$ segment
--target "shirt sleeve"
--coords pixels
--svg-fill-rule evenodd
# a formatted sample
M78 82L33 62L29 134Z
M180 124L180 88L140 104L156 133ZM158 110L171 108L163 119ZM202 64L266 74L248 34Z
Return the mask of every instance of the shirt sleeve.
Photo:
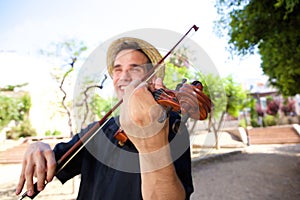
M57 173L56 176L61 182L61 183L65 183L68 180L81 173L82 160L85 152L87 150L83 147L65 166L62 170ZM81 136L88 132L88 130L92 128L95 124L96 123L91 123L86 129L82 129L81 132L73 136L71 140L68 142L63 142L59 143L55 146L53 150L55 155L56 161L57 161L73 146L79 141ZM72 156L71 154L70 156L65 159L68 160L68 158Z

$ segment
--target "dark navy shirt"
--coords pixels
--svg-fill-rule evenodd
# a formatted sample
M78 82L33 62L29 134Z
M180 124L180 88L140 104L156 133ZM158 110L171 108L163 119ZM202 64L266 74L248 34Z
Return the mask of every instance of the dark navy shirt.
M79 174L81 175L81 181L77 199L92 200L112 200L119 199L138 200L142 199L141 186L141 181L138 152L132 143L129 140L124 146L120 146L114 136L119 127L118 118L111 118L97 133L89 142L56 176L63 183ZM172 125L176 119L180 119L176 113L171 113L169 123L170 123L169 140L174 165L178 176L184 186L187 200L193 191L193 186L191 172L191 166L190 145L188 132L184 124L180 133L175 134L172 130ZM54 151L57 160L70 148L90 129L98 122L94 122L72 138L68 143L60 143L55 146Z

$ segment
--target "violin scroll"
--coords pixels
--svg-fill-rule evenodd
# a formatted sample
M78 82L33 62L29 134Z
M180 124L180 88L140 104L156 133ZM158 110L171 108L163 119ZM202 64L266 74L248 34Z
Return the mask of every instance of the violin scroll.
M175 94L181 108L181 112L183 115L187 114L192 118L198 120L205 120L210 112L212 107L212 103L209 97L204 93L203 92L203 86L201 82L199 81L195 81L191 84L183 84Z
M175 121L172 125L172 128L175 133L179 133L180 125L181 123L185 123L188 119L190 117L197 120L205 120L210 112L212 107L212 103L210 99L203 91L203 84L199 81L195 81L190 84L186 84L186 78L181 83L177 85L176 90L163 89L163 88L153 91L153 95L155 99L159 104L165 108L167 113L171 111L171 110L178 113L182 114L184 116L179 120Z
M153 91L153 95L158 104L162 105L165 109L180 113L184 115L187 115L193 119L202 120L206 119L211 110L212 104L211 100L207 95L203 93L203 84L199 81L195 81L190 84L184 82L175 90L163 89L163 88Z

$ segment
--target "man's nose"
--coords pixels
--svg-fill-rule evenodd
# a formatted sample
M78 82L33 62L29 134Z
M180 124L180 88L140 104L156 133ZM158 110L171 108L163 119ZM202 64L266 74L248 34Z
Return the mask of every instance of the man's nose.
M123 70L121 74L120 79L126 80L131 79L131 75L129 71L130 70Z

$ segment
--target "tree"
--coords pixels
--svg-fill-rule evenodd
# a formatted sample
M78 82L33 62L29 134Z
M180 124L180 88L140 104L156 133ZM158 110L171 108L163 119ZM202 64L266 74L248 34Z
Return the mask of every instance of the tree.
M242 109L248 106L246 99L247 99L247 92L243 89L241 85L235 82L231 76L224 78L222 78L217 75L209 74L205 75L200 72L192 72L189 68L189 64L188 60L189 58L185 56L187 49L183 49L176 54L170 56L170 58L166 64L166 73L164 81L167 87L171 89L175 89L176 85L181 82L182 78L187 79L188 84L193 80L197 80L201 82L203 86L203 92L211 99L213 103L213 107L210 114L208 116L208 130L212 130L215 136L216 143L214 147L219 148L219 132L224 121L225 114L228 114L232 116L237 117ZM194 123L189 131L192 133L195 126L198 120L194 120Z
M226 106L227 102L225 90L224 85L224 80L220 77L215 75L209 74L205 76L201 75L203 74L198 73L197 75L202 83L203 83L204 93L208 94L208 95L212 101L213 105L211 112L208 117L208 132L213 131L215 138L215 148L219 149L220 147L218 134L222 124L223 124L224 115L226 111Z
M299 65L300 61L300 36L299 32L300 18L300 9L299 0L274 0L270 1L252 0L216 0L216 6L221 19L215 24L219 26L218 33L222 33L226 29L229 37L229 50L234 54L240 55L253 54L257 49L262 61L261 66L263 71L269 78L269 83L280 91L284 95L289 96L293 96L300 93L300 69Z
M221 78L217 76L211 75L207 75L202 78L205 84L204 88L206 89L205 93L208 93L210 97L213 102L214 107L212 111L209 116L209 130L211 127L214 133L216 144L216 148L220 148L219 143L218 135L222 125L224 121L225 113L238 118L240 112L247 106L246 102L247 96L247 92L243 89L241 85L234 81L231 75L225 78Z
M73 126L71 114L72 110L72 104L69 102L67 102L67 98L68 92L64 89L66 79L67 79L74 70L75 64L82 55L83 52L87 50L87 48L84 42L73 39L69 39L62 42L52 43L49 48L45 52L44 50L40 50L40 54L48 56L48 57L53 56L59 59L59 61L63 60L64 63L68 63L69 64L60 65L62 66L58 73L56 73L52 74L55 79L60 83L59 88L63 95L62 97L61 104L64 109L66 114L67 114L68 119L68 123L70 131L70 137L74 136L73 135ZM67 65L68 69L64 69ZM64 72L60 71L64 70Z

